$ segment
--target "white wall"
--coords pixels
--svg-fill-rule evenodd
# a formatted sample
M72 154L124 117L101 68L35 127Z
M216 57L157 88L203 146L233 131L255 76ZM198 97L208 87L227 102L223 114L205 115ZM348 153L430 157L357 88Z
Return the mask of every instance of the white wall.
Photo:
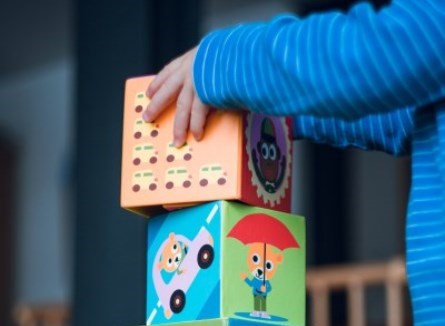
M73 66L71 60L68 58L0 79L0 128L9 132L18 147L18 158L17 213L15 227L15 258L16 262L15 271L14 290L16 302L65 302L69 300L71 291L71 235L70 216L66 207L69 172L70 168L68 164L72 154L72 114L71 110Z

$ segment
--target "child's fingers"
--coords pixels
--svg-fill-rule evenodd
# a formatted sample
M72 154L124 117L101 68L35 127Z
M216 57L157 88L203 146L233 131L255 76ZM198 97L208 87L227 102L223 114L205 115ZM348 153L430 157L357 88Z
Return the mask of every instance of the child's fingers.
M162 111L174 101L178 95L181 89L181 79L177 75L173 75L165 81L163 85L155 94L151 100L147 108L143 114L143 119L147 122L151 122L157 118Z
M180 57L172 61L168 64L160 71L149 85L146 93L149 98L152 98L154 95L161 87L169 77L169 76L177 70L180 66L183 59L184 58Z
M193 92L193 88L186 82L180 93L178 97L175 116L173 138L174 136L174 146L178 147L182 146L186 140L188 128L190 121L190 116L192 108Z
M201 102L201 100L196 96L194 96L191 114L190 123L190 130L195 139L198 141L202 139L204 128L209 110L209 107Z

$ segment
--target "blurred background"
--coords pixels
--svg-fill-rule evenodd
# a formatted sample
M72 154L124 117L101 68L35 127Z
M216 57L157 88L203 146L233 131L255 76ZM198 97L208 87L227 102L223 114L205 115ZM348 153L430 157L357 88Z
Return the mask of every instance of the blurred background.
M203 35L216 28L245 21L269 20L278 13L293 12L303 16L316 12L335 8L346 10L354 1L328 0L206 0L151 0L40 0L5 0L0 2L0 314L0 325L15 325L12 313L21 307L34 306L65 307L71 316L71 325L143 325L145 318L145 283L146 221L121 209L119 205L123 95L124 81L128 77L155 73L173 58L195 45ZM379 153L335 149L302 141L295 144L293 211L308 217L308 268L337 264L385 261L404 253L404 222L409 183L409 157L395 158ZM367 325L384 325L385 308L380 287L366 292ZM332 325L346 325L346 299L342 293L332 295Z

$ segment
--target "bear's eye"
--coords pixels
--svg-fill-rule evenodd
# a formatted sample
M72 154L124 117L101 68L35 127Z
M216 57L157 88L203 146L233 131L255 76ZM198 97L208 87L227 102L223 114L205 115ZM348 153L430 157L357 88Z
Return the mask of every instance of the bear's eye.
M277 151L275 145L276 144L271 144L269 147L269 156L271 160L276 160L277 156Z
M178 245L176 243L172 246L172 250L170 250L174 253L176 253L178 250Z
M263 143L261 147L261 153L262 157L266 160L269 159L269 148L266 143Z
M167 266L170 267L172 266L172 260L170 257L167 262Z
M271 261L267 261L266 264L266 269L270 271L271 270L273 269L273 263Z
M252 257L252 259L253 263L258 264L259 264L260 260L260 258L258 254L254 254Z

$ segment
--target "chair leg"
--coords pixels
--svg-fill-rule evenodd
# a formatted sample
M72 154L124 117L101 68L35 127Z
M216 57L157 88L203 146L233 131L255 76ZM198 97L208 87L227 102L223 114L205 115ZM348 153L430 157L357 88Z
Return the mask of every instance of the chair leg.
M329 326L330 313L329 310L329 294L328 289L324 286L318 286L313 288L312 295L313 302L312 305L312 315L313 325L322 326Z

